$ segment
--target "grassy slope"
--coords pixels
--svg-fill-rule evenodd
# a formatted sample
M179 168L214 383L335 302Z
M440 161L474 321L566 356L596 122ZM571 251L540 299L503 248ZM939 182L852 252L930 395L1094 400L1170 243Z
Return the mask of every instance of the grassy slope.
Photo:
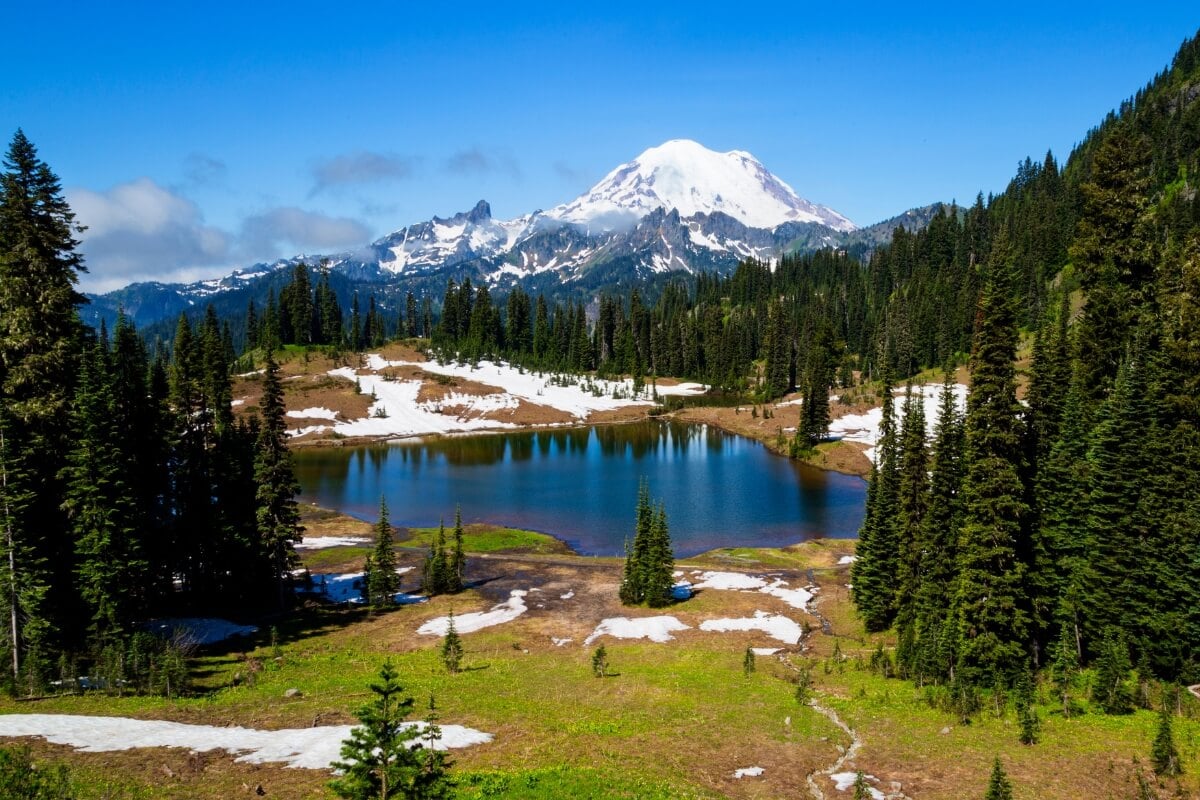
M65 697L30 703L0 702L0 712L58 712L123 715L274 728L350 722L349 710L366 699L365 685L385 657L393 660L421 709L433 694L440 719L496 733L494 744L454 752L463 797L536 798L564 797L802 797L806 773L831 763L847 737L823 717L795 702L789 671L775 659L760 657L755 675L742 675L741 656L750 636L685 632L668 645L604 639L615 676L598 680L590 674L590 646L552 647L547 636L562 624L557 613L532 611L515 622L466 635L468 671L451 677L437 662L437 638L412 635L419 622L437 614L485 608L497 598L474 591L373 617L361 610L307 609L279 626L282 655L276 660L263 635L256 650L207 654L195 664L200 695L175 702L157 698ZM1133 758L1146 762L1156 718L1146 710L1118 719L1095 714L1063 721L1047 702L1041 706L1042 742L1032 748L1019 745L1013 714L983 713L968 726L928 706L910 683L875 676L862 665L877 641L864 635L848 600L847 569L835 563L854 543L829 540L781 550L719 550L688 562L695 567L815 570L821 589L819 611L831 621L834 636L815 633L796 662L811 659L819 699L858 731L865 741L856 766L887 781L901 781L909 797L935 800L981 796L993 756L1000 755L1016 785L1015 798L1131 797ZM326 798L324 773L235 763L231 756L154 749L89 755L35 743L39 757L66 760L74 769L82 797L231 797L263 786L269 797ZM609 591L615 566L555 555L539 573L538 556L524 556L503 568L522 571L527 586L559 576L580 590ZM691 620L730 613L730 602L743 602L736 615L764 601L753 595L709 591L670 611ZM1190 705L1191 718L1177 720L1176 739L1185 762L1184 790L1200 789L1200 726ZM575 600L576 630L612 609L595 610L592 594ZM756 764L768 769L763 778L733 781L731 771ZM839 663L830 659L836 641L847 659ZM283 699L285 689L300 688L301 697Z

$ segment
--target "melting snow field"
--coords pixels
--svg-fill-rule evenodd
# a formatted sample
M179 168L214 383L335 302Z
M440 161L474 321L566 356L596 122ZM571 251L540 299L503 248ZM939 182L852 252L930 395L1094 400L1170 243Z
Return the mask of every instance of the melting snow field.
M623 639L648 639L655 642L664 643L674 639L672 633L689 629L689 625L683 623L673 616L658 616L633 619L622 617L604 619L584 641L585 646L602 636L606 635Z
M143 626L148 631L162 635L181 635L194 644L201 645L213 644L235 636L247 636L258 632L258 628L254 626L236 624L227 620L216 618L168 618L150 621Z
M293 546L298 550L310 550L323 549L342 546L360 546L369 543L369 539L358 537L326 536L324 537L307 537Z
M360 572L352 573L320 573L311 575L312 583L311 591L321 595L332 603L364 603L362 582L365 573ZM402 604L411 604L427 601L426 597L400 592L395 595L395 602ZM396 574L404 574L415 569L410 566L396 568Z
M762 767L753 766L755 767L738 768L733 774L733 779L740 779L744 777L760 777L765 771Z
M692 585L694 589L705 589L743 591L756 591L779 598L788 605L794 608L807 611L807 605L813 596L813 591L804 588L794 589L788 588L787 582L779 579L769 583L765 577L740 573L709 571L705 572L693 571L693 576L698 576L698 581Z
M829 428L830 435L841 435L843 440L865 444L871 446L864 452L873 463L882 417L882 408L874 408L863 414L852 414L841 417L832 421ZM926 420L927 435L932 438L935 425L938 421L941 392L941 384L929 384L913 387L913 393L921 399ZM960 412L965 408L965 401L968 389L965 385L955 384L953 389L957 406ZM905 389L901 387L893 391L895 402L894 406L898 421L902 416Z
M843 772L830 775L831 781L832 779L838 792L842 792L850 790L853 786L857 777L857 772ZM885 800L885 796L883 792L873 787L868 787L868 792L873 800ZM871 775L864 775L864 779L869 782L877 782L877 778Z
M650 399L628 399L632 394L632 381L594 381L598 395L578 385L560 386L552 384L550 375L524 371L506 364L482 361L474 368L468 364L398 361L389 361L376 353L367 356L368 367L377 373L395 367L416 367L427 373L459 378L496 387L503 391L483 396L453 393L443 399L417 402L421 381L400 379L386 379L383 374L359 375L357 369L346 367L331 370L329 374L357 382L362 392L375 397L366 418L339 423L333 410L317 407L287 412L292 418L327 419L332 424L307 426L288 432L294 436L330 430L348 436L405 436L518 427L512 423L479 415L516 408L521 401L562 411L582 421L594 412L650 403ZM695 382L657 388L658 395L690 395L703 393L708 387ZM624 397L613 398L614 391L618 391Z
M0 737L38 736L54 744L68 745L87 752L103 752L152 747L184 748L193 751L223 750L240 754L236 761L250 763L283 762L291 768L327 769L338 760L342 741L349 737L352 726L328 726L270 731L235 727L222 727L111 717L46 714L0 714ZM441 725L441 739L432 744L435 749L463 748L492 741L492 734L457 725ZM424 728L424 722L410 722L405 725Z
M716 619L703 621L699 626L701 630L719 632L759 630L786 644L798 644L803 634L803 628L794 621L781 615L774 615L761 611L756 611L753 618Z
M454 620L456 633L467 633L515 620L527 610L524 598L528 592L521 590L512 590L508 600L495 606L487 612L473 612L455 616ZM418 628L417 634L444 636L448 630L449 616L433 618Z

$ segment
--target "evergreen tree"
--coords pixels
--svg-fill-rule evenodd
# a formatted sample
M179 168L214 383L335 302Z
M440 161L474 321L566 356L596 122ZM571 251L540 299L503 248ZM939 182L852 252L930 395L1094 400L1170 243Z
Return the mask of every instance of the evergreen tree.
M871 800L872 796L870 787L862 770L858 770L855 775L855 779L853 785L853 800Z
M288 449L282 387L279 377L279 369L272 354L267 352L260 409L262 414L254 460L254 479L256 486L256 517L260 548L269 566L271 576L277 587L278 608L286 607L288 600L287 586L292 570L298 562L294 545L302 539L303 528L299 523L299 509L295 498L300 488L292 467L291 453Z
M63 505L69 520L78 558L77 571L80 593L91 614L90 634L97 649L120 639L139 610L139 593L143 589L146 565L141 556L135 524L137 502L126 479L128 463L122 463L123 442L116 426L114 403L116 391L109 372L108 355L102 341L95 342L83 363L73 405L71 425L76 443L69 454L63 475L67 487Z
M923 535L929 497L929 477L924 409L920 394L914 395L910 385L906 393L900 451L900 467L897 532L896 625L898 633L897 664L903 676L910 676L916 671L918 623L917 595L924 580L924 563L928 548Z
M763 399L773 399L782 396L791 390L794 382L795 362L791 336L783 305L779 302L773 302L768 306L767 315L766 346L766 373L762 391Z
M1070 718L1072 711L1072 693L1075 679L1079 670L1079 665L1076 640L1069 625L1063 624L1051 655L1052 659L1050 668L1056 694L1061 702L1064 718Z
M392 529L390 524L386 499L381 496L379 518L375 526L375 544L370 557L370 569L364 577L368 603L372 609L382 609L394 605L396 594L399 590L400 579L396 571Z
M1092 698L1106 714L1127 714L1133 712L1133 693L1129 685L1129 675L1131 668L1127 646L1119 630L1111 628L1106 631L1095 666L1096 677L1093 687Z
M899 555L897 536L900 464L898 437L890 379L885 375L882 388L882 416L874 463L868 487L866 512L856 548L857 559L851 567L854 602L868 631L881 631L890 627L895 615L896 589Z
M1152 749L1151 760L1155 773L1161 776L1179 776L1182 772L1182 766L1179 753L1174 742L1172 727L1172 699L1164 684L1158 722Z
M947 365L941 391L938 422L935 429L927 506L919 533L921 577L916 591L915 634L916 663L909 668L918 680L948 680L954 661L950 593L947 589L955 584L957 573L957 536L961 512L962 452L963 440L962 415L956 402L953 367Z
M980 308L980 319L972 365L972 387L968 396L965 429L966 470L963 486L963 525L959 540L956 603L959 646L958 660L961 677L971 684L1013 680L1024 667L1029 631L1028 612L1024 604L1023 528L1028 512L1021 476L1023 469L1019 404L1016 399L1014 366L1016 335L1012 290L1012 266L1005 248L999 242L995 247Z
M998 756L994 762L986 794L984 796L984 800L1012 800L1012 786Z
M80 324L76 310L85 300L74 287L84 268L74 235L78 228L55 175L39 157L34 146L19 128L13 136L0 176L0 416L0 490L5 495L3 556L8 565L2 589L9 614L6 647L12 657L14 681L27 674L37 684L50 617L70 621L54 612L69 614L73 567L72 546L60 504L62 495L61 474L68 450L66 412L78 371Z
M456 593L462 591L464 584L465 556L464 551L464 534L460 507L456 506L455 523L453 534L453 548L447 566L447 592Z
M747 647L744 652L742 664L744 675L748 677L755 672L756 666L755 655L753 651L750 647Z
M460 671L461 663L464 652L460 637L455 628L453 611L448 614L447 628L443 640L440 653L444 665L451 674L456 674Z
M419 727L403 722L413 709L413 698L406 696L391 662L385 662L379 673L379 681L368 685L375 698L355 712L359 722L342 745L341 760L332 765L343 773L328 784L337 796L346 800L386 800L391 797L408 800L439 800L450 797L452 782L448 772L449 763L441 753L428 746L440 733L434 729L423 737Z
M1035 744L1038 740L1040 724L1036 709L1035 676L1030 668L1018 678L1016 690L1016 701L1018 721L1020 728L1020 740L1022 744L1030 745Z
M598 678L602 678L606 676L608 669L608 661L606 648L601 644L594 650L591 660L593 675Z
M649 541L644 560L640 565L643 573L642 584L645 601L650 608L658 608L668 605L673 601L674 571L674 560L665 508L661 503L654 512L652 517Z
M436 536L431 542L429 552L426 557L423 568L425 590L428 595L433 596L446 593L450 586L449 573L449 565L447 560L444 522L441 522Z
M636 513L635 535L631 547L627 547L625 566L619 592L622 603L626 605L639 605L647 599L645 579L650 563L654 531L654 510L651 504L648 483L643 479L639 485Z

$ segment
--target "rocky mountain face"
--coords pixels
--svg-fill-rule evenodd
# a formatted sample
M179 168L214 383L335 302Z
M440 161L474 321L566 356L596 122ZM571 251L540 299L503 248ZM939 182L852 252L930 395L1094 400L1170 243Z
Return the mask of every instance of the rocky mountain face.
M437 217L400 229L355 252L288 259L253 266L222 278L185 285L137 284L93 299L85 314L90 322L113 318L120 307L141 327L177 316L182 311L215 303L222 312L233 313L254 298L260 305L271 287L279 288L295 263L328 264L339 292L347 297L355 290L376 295L385 306L409 291L439 300L447 278L480 280L501 291L516 284L555 295L584 296L617 286L699 271L729 272L748 257L771 262L783 253L833 247L872 248L890 234L889 224L924 225L929 217L922 209L861 231L841 213L804 199L743 150L717 153L689 140L675 140L650 149L612 171L588 191L568 203L508 220L495 220L486 200L448 218Z

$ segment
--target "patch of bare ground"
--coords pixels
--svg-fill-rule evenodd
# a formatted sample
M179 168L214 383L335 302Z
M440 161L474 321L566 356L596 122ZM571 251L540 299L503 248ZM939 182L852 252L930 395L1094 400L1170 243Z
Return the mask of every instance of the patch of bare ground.
M565 425L579 422L578 418L568 412L519 399L516 408L497 409L480 414L479 418L526 426Z
M389 343L374 351L379 353L385 360L394 361L424 362L428 360L423 352L410 342L399 341Z
M455 376L444 376L432 374L416 369L414 377L422 381L417 397L417 403L442 401L453 395L476 397L505 393L504 389L497 387Z
M712 425L728 432L759 441L774 453L789 456L790 445L800 420L801 406L790 403L799 395L789 395L776 404L750 404L734 407L693 407L678 411L673 416L680 421ZM807 460L819 468L862 476L869 474L871 462L862 454L866 447L860 448L851 443L835 442L819 446L816 453ZM831 405L831 417L835 419L853 413L863 413L873 407L874 403L866 397L858 397L851 403L843 403L835 400Z
M588 424L611 424L635 421L648 418L651 407L646 405L626 406L593 412L588 418Z

